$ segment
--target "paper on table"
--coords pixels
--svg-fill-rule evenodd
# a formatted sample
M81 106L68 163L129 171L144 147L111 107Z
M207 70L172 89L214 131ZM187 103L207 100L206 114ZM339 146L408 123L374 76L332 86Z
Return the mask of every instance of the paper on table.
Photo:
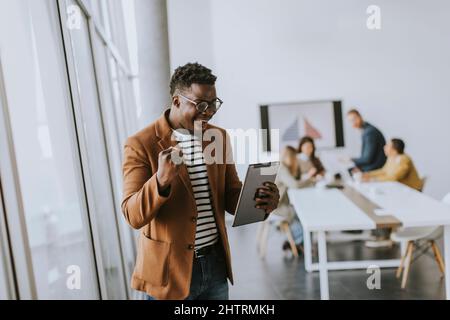
M380 209L375 209L374 212L376 215L381 216L391 215L392 213L389 211L388 210L379 208Z

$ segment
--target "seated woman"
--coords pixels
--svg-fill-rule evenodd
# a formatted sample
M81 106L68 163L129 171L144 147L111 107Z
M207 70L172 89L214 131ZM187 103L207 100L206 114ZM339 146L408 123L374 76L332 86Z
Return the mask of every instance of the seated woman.
M405 143L400 139L392 139L384 146L384 151L387 157L387 162L381 169L364 173L362 177L362 181L397 181L417 190L421 190L423 186L413 162L411 158L404 153Z
M305 135L300 141L298 149L299 156L298 157L301 170L302 179L305 185L309 184L312 185L319 179L325 175L325 169L320 160L316 155L316 149L314 141L311 137Z
M297 158L297 150L290 146L285 147L282 155L280 168L275 182L279 188L280 196L280 200L278 208L273 213L282 216L289 223L293 237L299 251L301 251L301 245L303 241L303 232L301 224L295 212L293 207L290 203L287 192L288 188L303 188L313 186L317 178L324 174L325 171L320 161L315 155L315 148L314 141L310 138L306 137L301 140L300 147L301 152L299 158ZM288 241L284 241L283 250L286 250L290 248Z

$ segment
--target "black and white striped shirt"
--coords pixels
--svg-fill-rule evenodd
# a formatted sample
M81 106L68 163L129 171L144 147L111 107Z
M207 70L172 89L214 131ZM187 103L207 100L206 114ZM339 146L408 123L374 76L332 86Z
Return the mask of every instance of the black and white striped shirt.
M202 142L197 136L183 134L177 131L174 131L178 143L178 147L182 150L184 162L187 168L194 194L198 213L197 220L195 246L195 250L215 244L218 240L219 235L214 216L211 200L210 186L208 179L207 168L204 159L202 149Z

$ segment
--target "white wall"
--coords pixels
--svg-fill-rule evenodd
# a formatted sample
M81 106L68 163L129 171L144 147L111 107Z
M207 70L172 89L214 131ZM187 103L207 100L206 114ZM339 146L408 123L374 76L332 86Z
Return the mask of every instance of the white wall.
M219 96L226 102L215 123L227 128L248 128L260 126L258 104L266 102L279 102L324 99L343 99L345 109L355 106L388 137L396 136L404 139L407 144L407 152L412 155L420 172L429 176L426 192L439 198L450 190L450 97L450 2L443 0L379 0L375 1L355 0L326 1L272 0L199 0L193 1L171 0L169 7L170 26L172 68L191 60L197 60L212 65L219 78L218 85ZM366 28L366 8L372 4L380 5L382 18L382 30L371 31ZM349 151L354 154L359 152L359 134L347 126L345 132ZM210 21L210 26L198 21Z
M188 62L198 62L210 68L214 68L213 58L212 29L213 24L211 18L211 2L203 0L191 0L187 1L179 0L167 0L168 11L169 31L170 59L172 72L177 67Z

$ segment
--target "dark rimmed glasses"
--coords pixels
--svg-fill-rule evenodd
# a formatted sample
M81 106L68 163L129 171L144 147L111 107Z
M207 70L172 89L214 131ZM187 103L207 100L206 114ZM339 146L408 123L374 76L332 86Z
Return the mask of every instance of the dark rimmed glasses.
M181 94L177 94L186 100L192 103L196 107L197 111L201 112L202 113L209 111L208 110L213 113L215 113L219 110L223 103L222 99L217 98L212 101L203 101L197 102L188 98Z

